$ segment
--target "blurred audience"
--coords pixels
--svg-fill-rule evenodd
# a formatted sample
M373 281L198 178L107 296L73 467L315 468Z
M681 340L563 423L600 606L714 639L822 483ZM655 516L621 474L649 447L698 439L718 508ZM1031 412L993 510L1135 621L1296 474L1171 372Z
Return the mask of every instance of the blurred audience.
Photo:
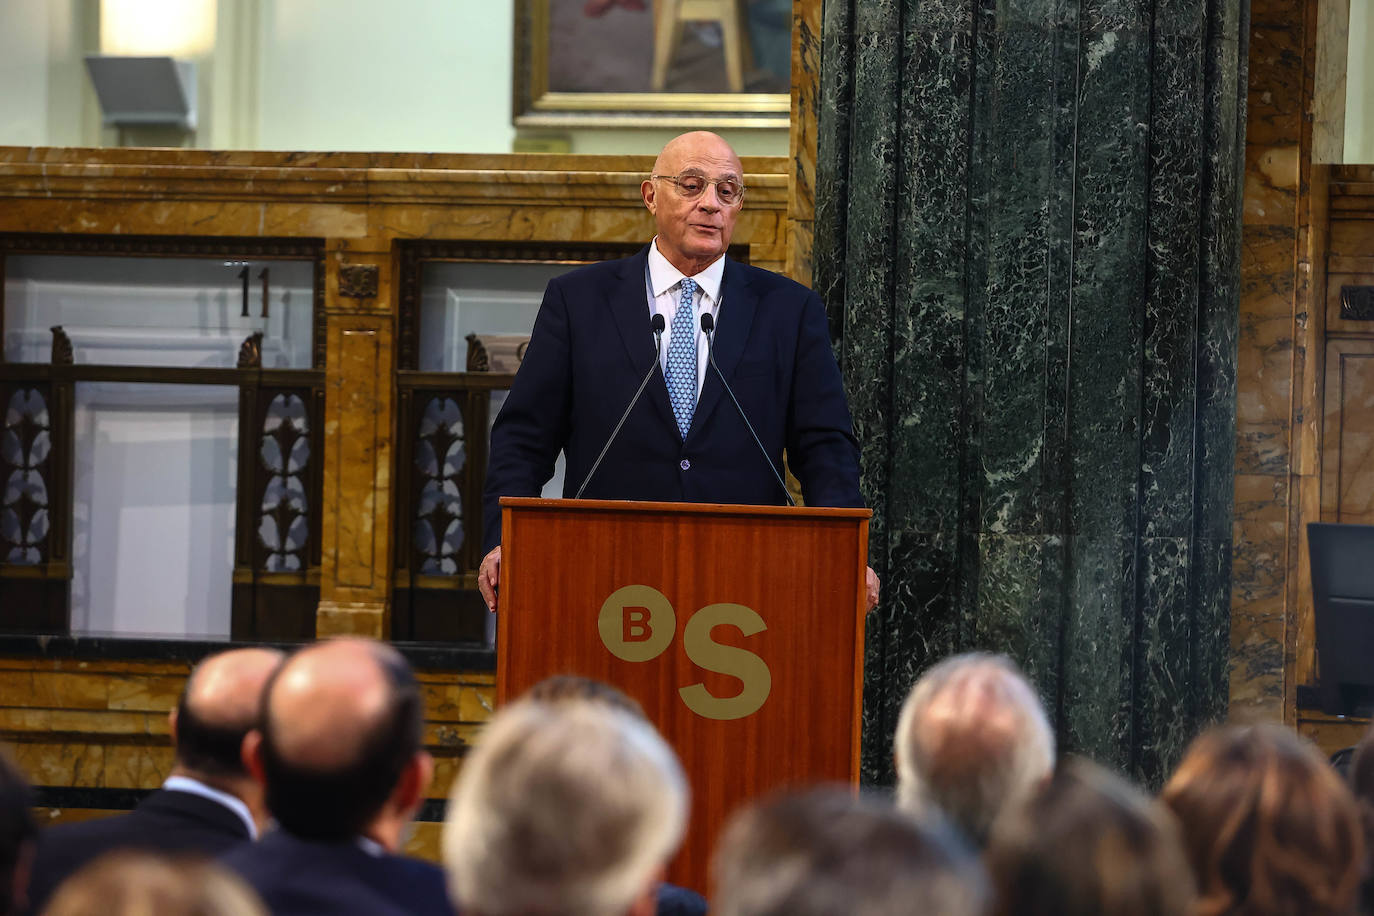
M525 693L523 698L557 704L580 702L600 703L647 720L639 703L615 687L600 681L575 675L556 675L538 682ZM704 916L708 911L707 900L695 891L665 882L658 885L655 902L655 916Z
M82 868L60 888L45 911L43 916L267 916L267 911L253 892L237 878L222 868L211 863L178 861L149 853L126 850L108 854Z
M32 814L33 797L28 782L7 755L0 753L0 916L24 912L28 904L29 875L38 830Z
M943 812L975 845L984 846L997 815L1043 785L1053 770L1056 740L1036 692L1013 662L1004 656L970 652L949 658L933 666L915 683L903 706L894 741L900 808L921 816L933 809Z
M400 853L434 772L423 747L423 697L412 671L395 648L375 640L346 638L312 644L288 658L269 649L236 649L209 658L194 669L170 721L176 764L165 784L129 814L36 830L28 784L0 754L0 916L20 913L197 916L363 916L705 916L705 898L662 881L685 831L690 793L679 761L635 700L607 684L574 676L549 677L491 719L452 788L443 835L444 870ZM1055 736L1033 686L1006 656L972 652L942 660L919 679L904 702L894 741L898 782L897 807L832 786L767 798L737 813L722 834L712 862L713 914L732 916L1352 916L1374 913L1374 729L1349 758L1350 789L1309 743L1279 725L1220 727L1196 739L1157 802L1117 776L1083 759L1055 764Z
M588 702L599 703L647 720L640 704L618 688L594 679L573 675L556 675L541 680L529 689L521 698L554 704L569 702Z
M417 682L403 657L390 646L370 640L350 638L318 643L300 650L280 667L264 691L260 730L250 732L244 743L245 762L264 788L266 805L278 826L259 842L233 851L221 860L250 883L276 916L324 913L388 916L449 913L442 871L434 865L399 855L405 830L423 800L434 762L422 749L423 702Z
M1182 827L1185 848L1199 888L1198 916L1241 914L1248 916L1343 916L1354 912L1364 860L1363 833L1352 794L1313 746L1291 731L1278 725L1223 726L1196 739L1160 797L1174 811Z
M499 711L466 761L452 792L443 839L443 856L455 902L467 916L647 916L655 911L656 889L668 859L682 840L688 808L688 789L678 760L657 732L638 715L605 703L523 701Z
M245 769L242 758L243 739L256 722L263 687L282 660L282 654L274 650L252 648L227 651L205 659L192 672L176 708L168 716L176 754L170 777L128 814L54 826L40 835L30 893L32 909L39 910L62 882L87 863L112 850L131 848L181 855L213 857L255 838L266 817L261 791Z
M1374 916L1374 728L1370 729L1356 748L1351 763L1348 778L1356 798L1365 841L1365 854L1362 885L1360 895L1360 910L1366 916Z
M851 789L835 787L775 797L742 810L725 828L713 859L712 913L721 916L899 916L910 913L934 916L977 916L986 912L990 900L984 871L965 842L937 817L929 825L876 801L855 796Z
M1176 820L1167 809L1118 777L1087 761L1074 759L1062 763L1046 787L997 821L985 859L998 894L997 916L1189 916L1195 899L1193 881Z

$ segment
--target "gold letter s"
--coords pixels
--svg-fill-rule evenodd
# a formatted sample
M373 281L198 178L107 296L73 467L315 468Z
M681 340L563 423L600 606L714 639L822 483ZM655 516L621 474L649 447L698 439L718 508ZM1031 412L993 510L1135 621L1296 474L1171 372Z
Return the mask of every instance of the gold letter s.
M689 659L699 667L739 679L744 687L735 697L719 698L711 694L701 682L679 689L680 696L689 709L702 717L717 720L731 720L746 717L761 708L771 691L771 674L765 662L757 655L744 649L718 644L711 639L711 630L718 625L734 625L747 637L765 630L767 625L756 611L742 605L723 603L706 606L689 618L684 633L684 648Z

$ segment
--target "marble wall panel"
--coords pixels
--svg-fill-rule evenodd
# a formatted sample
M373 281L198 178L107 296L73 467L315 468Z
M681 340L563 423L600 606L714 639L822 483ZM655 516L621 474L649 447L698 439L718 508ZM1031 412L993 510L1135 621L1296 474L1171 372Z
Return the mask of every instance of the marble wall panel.
M104 809L34 807L33 811L36 821L41 829L59 824L80 822L110 816L116 812Z
M1158 784L1196 730L1217 717L1226 697L1236 363L1242 87L1241 0L914 0L880 3L833 0L824 9L814 262L816 285L828 299L861 444L864 489L875 510L871 554L886 572L884 601L868 627L864 776L882 780L896 708L919 672L949 651L978 647L1007 652L1025 666L1055 718L1066 749L1083 751Z
M792 4L791 107L789 139L789 188L785 227L786 241L785 273L793 279L808 286L812 281L812 242L815 207L815 192L820 83L820 27L822 0L798 0Z
M325 427L326 445L322 471L325 496L322 514L321 598L316 617L316 635L359 635L383 638L389 634L391 502L390 498L393 415L394 309L392 259L388 250L368 252L334 245L327 258L325 304L329 316L326 333ZM376 296L352 299L339 294L339 273L345 266L372 266L378 275Z
M1331 492L1332 512L1322 514L1332 521L1357 524L1374 524L1374 341L1367 338L1356 341L1335 340L1328 347L1326 398L1326 445L1329 457L1322 485Z
M0 658L0 742L36 786L146 790L157 788L170 773L175 759L166 713L179 695L189 668L184 664L130 661ZM426 723L423 741L436 759L436 771L426 797L444 799L480 726L493 714L495 690L494 675L486 672L422 670L416 673L425 701ZM59 820L68 820L68 810L54 815Z
M1229 690L1231 715L1255 719L1282 719L1284 698L1283 653L1285 631L1288 480L1272 475L1238 473L1235 478L1235 512L1232 572L1232 598L1231 665Z
M15 762L34 785L102 787L106 785L106 748L98 744L82 743L23 742L9 745Z
M1340 750L1353 747L1363 738L1369 727L1368 720L1339 719L1314 713L1299 716L1297 723L1298 732L1314 742L1323 753L1329 756Z
M105 679L76 673L33 671L0 671L0 706L53 707L103 709L107 707L108 683Z
M403 847L403 852L407 855L428 861L438 863L442 863L442 837L443 823L425 822L413 824L409 829Z
M1068 541L1067 552L1071 558L1063 628L1060 712L1060 729L1066 743L1094 759L1126 771L1131 766L1132 718L1131 706L1135 667L1135 627L1137 604L1134 541L1125 537L1077 536Z
M108 681L108 705L109 709L167 712L175 708L184 687L185 678L173 677L137 676L113 678Z
M1295 692L1293 664L1300 636L1298 618L1307 599L1300 526L1316 509L1317 433L1313 420L1319 397L1320 323L1307 320L1312 313L1314 259L1320 259L1325 207L1314 208L1311 157L1311 92L1316 40L1316 5L1287 0L1254 0L1247 33L1249 56L1242 251L1238 342L1232 607L1230 713L1236 719L1292 720Z

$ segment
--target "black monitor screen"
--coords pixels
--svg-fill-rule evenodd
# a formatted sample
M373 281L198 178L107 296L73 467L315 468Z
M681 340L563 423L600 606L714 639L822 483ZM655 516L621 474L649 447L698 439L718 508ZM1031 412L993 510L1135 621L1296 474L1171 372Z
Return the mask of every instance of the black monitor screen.
M1308 525L1315 613L1321 704L1324 712L1345 715L1368 712L1374 698L1374 525L1356 525L1313 523Z

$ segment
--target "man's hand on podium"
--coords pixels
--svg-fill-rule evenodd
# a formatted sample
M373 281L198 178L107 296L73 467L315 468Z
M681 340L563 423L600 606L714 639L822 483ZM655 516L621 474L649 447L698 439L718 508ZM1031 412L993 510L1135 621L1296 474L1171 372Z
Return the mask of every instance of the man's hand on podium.
M880 582L879 578L871 566L866 569L866 584L867 610L872 611L876 606L879 600L880 590Z
M483 559L479 567L478 576L478 584L479 590L490 612L495 612L497 607L501 554L501 548L498 544ZM876 582L876 578L870 580ZM871 590L876 586L870 586Z

